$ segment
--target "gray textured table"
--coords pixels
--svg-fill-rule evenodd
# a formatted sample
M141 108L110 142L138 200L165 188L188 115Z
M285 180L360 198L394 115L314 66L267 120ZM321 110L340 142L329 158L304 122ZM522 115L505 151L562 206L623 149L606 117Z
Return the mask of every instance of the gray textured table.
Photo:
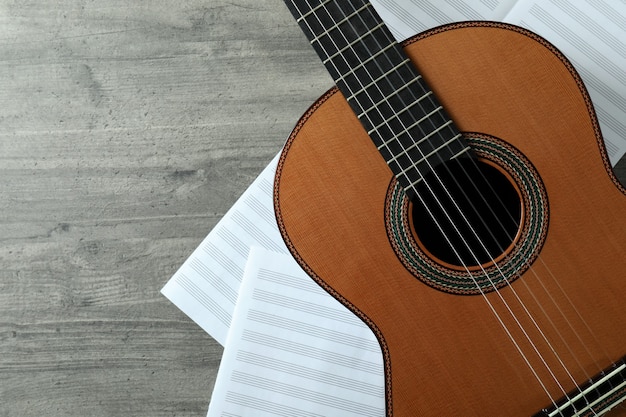
M129 2L114 0L1 1L0 6L0 289L0 416L204 416L223 349L159 294L159 290L279 149L300 115L332 83L280 0L212 0Z
M192 1L51 0L47 1L0 1L0 284L0 416L204 416L222 352L222 348L163 297L158 291L279 149L299 116L332 83L280 0Z

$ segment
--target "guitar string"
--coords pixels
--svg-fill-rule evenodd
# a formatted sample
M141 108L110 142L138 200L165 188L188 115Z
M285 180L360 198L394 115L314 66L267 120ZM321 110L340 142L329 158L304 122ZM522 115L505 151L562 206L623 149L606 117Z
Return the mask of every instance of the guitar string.
M339 10L343 12L343 11L340 7ZM527 314L531 314L527 311L526 309L527 313ZM469 271L468 272L471 276L471 273ZM349 24L352 24L352 22L349 22ZM329 12L329 16L330 18L330 14ZM306 22L307 24L308 26L308 22ZM343 17L348 17L346 16L345 16ZM324 46L320 45L321 46L323 47ZM327 55L329 55L328 52ZM520 300L519 300L520 302L522 301ZM535 323L536 326L536 322L533 323ZM574 381L573 381L574 383L576 382ZM322 23L321 21L320 24ZM534 319L532 320L534 321ZM310 5L309 6L310 8ZM325 9L325 6L324 7ZM355 11L356 13L356 10ZM316 17L317 19L317 16ZM506 277L505 278L506 280ZM545 336L544 337L545 339ZM557 382L558 384L558 381Z
M550 317L548 316L547 316L548 318ZM541 307L541 306L540 305L540 307ZM571 325L570 324L570 326L571 326Z
M598 372L602 372L602 368L591 352L589 347L575 328L570 320L563 310L561 306L555 299L551 291L548 290L543 280L534 268L530 266L530 261L525 261L529 271L534 275L542 289L544 294L549 297L551 303L557 309L560 316L566 323L595 366ZM536 259L545 268L551 279L567 302L571 306L581 322L594 340L595 344L599 347L608 363L615 363L610 357L604 346L600 342L598 338L566 292L543 257L540 254ZM578 368L582 370L586 378L591 380L591 376L582 364L580 360L557 327L554 321L539 301L535 293L526 280L521 280L521 284L525 287L535 303L539 308L571 356L577 364ZM498 201L503 208L505 205L500 196L493 188L490 182L487 181L482 171L478 170L488 186L492 194ZM514 238L502 223L499 217L494 215L494 216L509 240L513 240ZM470 182L475 190L478 189L471 176L466 177ZM513 215L508 209L504 209L510 220L515 220ZM502 253L504 250L498 241L498 248ZM476 167L477 163L473 158L471 161ZM470 201L463 189L462 191L465 197ZM453 177L456 184L458 186L457 180ZM493 215L493 210L489 207Z
M594 340L595 344L599 347L607 362L611 363L615 363L611 358L605 348L575 305L558 280L551 269L541 255L536 258L546 269L551 279L567 302L573 309L580 321ZM598 371L602 371L602 368L591 352L589 347L574 326L552 294L546 287L543 281L536 272L534 268L528 268L536 278L544 293L549 297L551 302L557 309L560 316L564 319L576 338L596 367ZM522 283L542 312L544 317L548 320L550 325L555 331L580 369L584 372L585 376L589 379L590 375L581 363L579 359L557 328L551 316L545 311L544 307L539 301L535 293L530 287L526 281L522 279ZM514 217L506 207L499 194L495 192L490 182L486 180L483 172L478 167L477 159L471 158L470 160L474 167L488 186L493 196L495 196L500 206L504 208L510 220L516 221ZM487 204L482 194L479 195L497 222L499 227L506 235L509 240L513 241L514 237L504 225L499 217L495 215L491 205ZM466 201L472 204L472 202L465 192L464 188L460 186L455 176L451 177L463 195ZM460 164L459 165L466 175L474 190L479 190L470 174L468 175L464 165ZM497 241L496 243L501 253L504 249ZM484 221L481 217L480 221L485 225ZM478 212L476 208L472 207L477 214ZM526 264L530 267L528 260ZM489 231L492 237L493 239L493 234ZM510 283L509 279L505 280Z
M482 296L491 310L525 362L554 406L557 406L549 391L531 364L528 358L521 348L519 344L515 339L503 320L498 314L495 308L486 296L482 288L477 283L475 277L464 264L464 267L469 276L474 282ZM443 230L436 219L432 214L429 208L425 206L429 212L439 229L443 232ZM316 34L315 33L306 19L302 19L312 34ZM528 336L526 336L530 343L534 348L539 357L542 358L540 354ZM292 2L293 5L300 15L304 16L297 5ZM319 45L327 56L330 56L321 43ZM314 16L323 27L324 25L319 19L319 18L314 12ZM452 249L459 258L457 249L451 245ZM334 40L330 38L331 42L335 45L335 49L339 50ZM310 10L314 10L313 9L307 0L305 1ZM316 7L322 6L325 10L326 8L325 3L322 3ZM450 244L449 238L442 233L444 237L448 242ZM516 317L509 308L510 313L514 318L517 321ZM518 323L518 325L522 330L526 334L522 326ZM552 373L548 366L543 361L550 373ZM335 63L331 61L332 65L335 66L335 70L337 70ZM552 377L555 379L558 385L560 385L553 374ZM423 202L422 198L417 194L418 198ZM508 309L508 304L503 300L505 305ZM565 395L565 392L561 386L561 390ZM361 84L361 79L357 81ZM433 190L428 186L429 190ZM378 108L375 109L380 112ZM326 12L330 15L326 9Z
M534 293L530 288L524 280L524 284L531 293L534 299L537 303L544 313L544 316L549 320L552 325L554 329L558 331L551 318L545 311L542 306L538 301ZM488 181L485 182L490 188L492 193L497 199L501 206L505 208L507 214L510 218L514 220L512 215L500 198L500 196L493 189ZM462 193L465 198L470 204L475 213L479 214L477 210L473 205L471 200L467 195L462 187L460 187L456 179L456 176L452 176L452 178L460 189ZM590 356L590 358L596 362L596 365L600 371L602 369L593 358L588 348L585 344L581 339L579 334L575 330L569 321L569 326L575 333L579 340L584 346ZM548 270L556 284L559 285L560 290L562 291L563 295L567 297L567 295L562 288L558 282L558 281L548 266L543 259L544 258L539 257L540 260ZM545 292L550 296L553 303L559 310L564 319L568 320L560 307L552 297L552 295L548 292L543 283L540 279L539 281ZM502 223L499 217L495 216L495 215L490 205L487 205L488 208L496 218L499 225L503 231L507 234L508 238L512 240L512 237ZM568 298L569 303L575 310L581 320L585 325L593 336L595 336L591 330L588 325L580 315L580 312L576 309L574 304L570 301L572 300ZM478 191L478 188L474 182L471 176L468 174L463 165L460 165L467 177L470 182L476 191ZM469 159L474 165L477 169L477 163L476 159ZM540 278L535 270L531 268L535 277ZM607 360L611 362L609 355L605 351L605 355ZM504 251L504 250L498 242L499 251ZM485 179L482 171L478 170L481 176ZM559 332L559 337L565 342L562 335ZM480 197L485 201L483 195L479 193ZM481 223L485 224L484 220L481 217ZM598 342L596 337L596 342L597 342L599 346L603 346ZM440 162L443 162L440 155L436 155L440 157ZM370 14L372 14L372 10L369 10ZM578 358L575 358L579 364ZM393 40L388 38L389 41ZM375 19L379 20L378 18Z
M612 360L605 347L600 341L562 286L552 270L545 261L541 255L536 258L545 268L556 286L568 304L572 307L574 312L589 334L594 340L596 347L600 349L602 354L608 363L615 364L614 360ZM550 299L551 303L557 308L559 314L565 321L584 350L599 372L603 369L591 352L589 347L575 328L572 323L559 304L554 298L553 294L546 288L545 284L534 269L530 267L530 261L525 264L529 266L529 270L535 276L543 291ZM588 379L591 378L589 374L581 363L578 357L572 350L571 346L565 341L563 336L558 330L552 318L545 310L542 304L540 304L534 292L525 280L521 280L526 289L527 289L535 302L541 310L544 316L549 322L552 328L557 332L558 336L566 347L572 357L577 363L578 367L583 371ZM470 158L471 162L487 185L492 193L496 198L501 207L504 207L509 219L515 221L514 217L506 207L499 194L495 192L489 181L486 181L484 174L477 166L478 164L476 158ZM494 214L494 212L489 204L485 204L493 216L497 221L500 228L506 235L509 241L513 241L514 237L510 232L502 223L499 217ZM464 188L459 186L456 176L452 176L456 186L459 188L466 200L471 204L471 200L466 194ZM467 174L464 165L459 164L462 170L464 171L474 190L479 190L474 182L471 175ZM504 248L496 241L500 252L504 252ZM479 193L484 202L486 202L483 196ZM485 224L481 217L481 223ZM478 211L472 207L476 213ZM511 282L507 279L507 283Z
M570 371L565 364L545 335L544 331L540 327L533 316L528 309L513 287L511 290L517 301L522 307L524 311L540 334L544 341L552 352L559 363L571 381L576 387L578 386ZM429 161L426 158L426 163L428 164L437 180L444 189L448 197L452 202L463 218L479 243L483 246L483 250L490 256L492 262L496 268L499 274L503 277L506 282L509 282L508 278L504 274L497 263L488 252L483 242L478 236L476 232L457 203L451 195L436 172L432 168ZM498 291L499 296L509 312L513 317L518 326L522 331L527 339L531 344L544 365L547 369L565 396L568 397L560 382L553 373L529 336L521 324L515 316L508 304L503 297L501 297ZM477 210L473 203L464 192L462 192L471 207L481 220L485 223L481 215ZM458 233L466 247L472 252L472 250L460 231L453 225L456 232ZM481 265L480 268L487 277L491 285L497 290L496 286ZM374 14L373 9L368 10L376 22L380 20L377 16L373 16ZM465 269L475 282L473 276L466 266L464 261L461 261ZM363 19L362 14L358 14L362 24L367 27L367 23ZM346 14L341 7L337 7L340 12L344 14L343 19L347 18ZM352 30L356 31L351 20L348 19L347 23L351 26ZM373 37L379 48L383 46L379 42L377 37ZM430 186L428 186L429 190L435 199L436 201L437 198ZM480 264L475 253L472 253L476 264ZM398 97L406 109L406 104L401 96ZM453 249L460 261L457 250L453 248ZM466 175L468 174L464 167L460 164ZM416 188L413 186L416 195L419 195ZM443 209L441 202L437 201L438 205ZM427 209L432 218L432 213L430 213L430 209L424 205ZM436 155L440 158L440 162L443 162L439 153ZM424 182L426 185L428 181L422 176ZM453 180L458 184L454 175L452 175ZM363 46L368 49L367 45L363 41ZM406 152L407 157L411 160L411 156ZM332 15L326 11L331 19L333 19ZM449 171L448 165L444 164L445 168ZM449 222L453 223L446 213ZM356 12L356 6L352 5L355 12ZM388 42L392 42L392 39L387 38ZM450 240L446 237L448 244L450 244ZM376 65L381 69L377 60ZM484 198L479 190L475 190L480 194ZM421 101L419 101L419 106L422 107ZM383 33L388 37L388 33L384 32ZM390 81L389 83L393 89L393 86ZM410 90L411 94L413 94L413 90ZM398 120L403 124L404 124L402 120ZM562 337L557 328L557 332ZM436 128L434 124L431 127ZM399 142L403 148L405 147ZM423 202L420 196L421 203ZM422 153L420 149L417 150ZM476 185L471 181L474 186ZM438 224L437 227L441 228ZM476 282L477 288L479 287ZM464 189L460 187L462 191Z
M530 312L515 290L512 288L511 290L519 304L522 306L526 314L531 320L536 329L538 330L547 345L563 369L567 374L569 378L576 388L580 391L580 389L576 381L573 377L570 371L552 345L552 343L548 340L543 331L538 324L535 319ZM589 380L589 375L580 362L577 356L572 351L568 344L566 343L564 338L561 332L556 327L552 318L548 315L543 306L539 303L535 294L529 286L527 282L523 281L524 285L527 289L531 295L533 299L539 307L543 314L548 320L550 324L555 331L558 336L564 343L578 366ZM601 369L589 351L589 349L585 342L581 340L580 334L574 328L569 320L564 314L561 308L546 288L536 271L529 264L529 268L536 277L540 283L542 287L546 293L550 298L552 302L557 308L561 314L566 320L570 328L581 343L596 365L601 371ZM545 265L550 274L561 290L561 291L566 297L570 304L574 309L580 318L582 319L580 313L567 295L550 269L541 257L541 262ZM472 202L465 193L462 187L459 187L466 200L469 202L471 207L474 211L480 218L484 225L485 223L480 214ZM476 233L471 225L467 220L458 206L455 201L455 206L460 213L463 217L467 224L472 230L476 238L480 241ZM481 197L484 200L483 196L477 188L474 182L467 172L462 164L459 164L474 187L477 192L478 190ZM504 207L508 215L512 218L512 215L508 209L507 209L497 193L495 193L495 190L491 189L492 193L497 196L499 203ZM498 271L502 276L507 283L510 283L509 279L504 275L494 259L490 259L496 267ZM499 218L496 217L502 228L509 237L508 231L502 224ZM344 15L344 20L347 19L346 13L339 6L338 8ZM364 25L367 26L366 22L363 21L362 15L359 15L359 18ZM348 19L348 23L356 33L356 31L352 24L352 22ZM455 176L451 176L456 184L458 187L459 185ZM382 47L378 41L378 38L374 37L374 40L378 43L378 47ZM433 172L442 186L443 186L440 179L434 171ZM447 190L446 192L451 200L454 200ZM373 15L374 14L372 9L369 9L368 12ZM588 329L591 330L586 322L582 320ZM472 158L471 161L475 164L477 164L476 160ZM353 4L353 9L355 13L357 12L356 8ZM555 379L557 385L561 386L559 381ZM591 332L597 342L597 338L593 332ZM607 353L606 355L607 359L612 362ZM332 20L332 17L327 10L328 15ZM380 20L376 15L375 20L378 21ZM420 107L422 107L422 103L418 100ZM440 159L442 163L440 154L436 154ZM444 165L449 173L449 170L446 164ZM522 330L527 338L528 338L524 329ZM541 360L547 368L545 361ZM383 33L388 37L388 33L384 32ZM466 247L468 245L463 238ZM492 283L490 278L489 280L493 287L493 281ZM406 155L410 158L409 154L405 152ZM403 101L402 97L399 96L400 100ZM418 194L416 189L414 187L414 191ZM388 42L393 40L388 38ZM509 308L509 313L513 315ZM482 176L482 171L478 170L481 174ZM531 343L532 345L532 340L528 339ZM365 43L362 44L367 48ZM517 318L514 317L516 322L517 322ZM378 65L378 61L376 61L377 67ZM471 273L467 272L471 277ZM412 95L414 90L411 90ZM489 209L491 210L491 208L488 204ZM481 243L484 249L484 244ZM497 289L494 285L494 289L498 290ZM427 161L426 161L429 165L431 164ZM549 369L550 373L552 374L551 370ZM478 262L477 258L476 260L477 264ZM596 412L592 410L594 414ZM454 229L459 233L458 230ZM354 13L350 15L351 17ZM392 87L394 86L390 83ZM403 122L400 120L401 124ZM403 145L400 143L401 147ZM451 220L448 218L449 222ZM501 251L503 249L500 247ZM567 395L564 396L567 398ZM437 126L433 126L433 128ZM561 389L563 391L562 386ZM507 307L508 310L508 304Z
M559 315L566 321L567 325L572 331L597 369L601 371L601 367L591 353L589 347L574 326L552 294L550 293L534 268L530 267L530 261L524 261L530 271L537 279L544 292L558 311ZM539 301L536 294L525 280L521 280L522 284L528 291L533 300L537 305L549 323L578 366L584 373L587 378L591 377L567 342L544 307ZM467 188L478 192L474 194L481 199L490 214L496 221L500 229L512 243L515 237L504 225L500 217L496 215L493 209L475 183L472 175L467 172L465 165L458 163L458 167L464 172L466 180L472 185ZM604 348L598 339L562 287L545 261L542 256L537 256L537 260L544 266L566 300L573 308L579 319L587 329L598 346ZM501 253L507 249L501 245L487 225L485 220L473 203L472 199L468 195L457 179L455 175L449 176L462 195L464 201L470 205L474 213L478 215L480 223L485 227ZM491 196L495 198L500 207L504 208L505 214L513 223L517 221L500 196L494 189L478 166L479 164L476 158L469 158L468 161L472 164L478 175L488 187ZM606 350L602 349L606 360L612 362ZM448 164L442 164L449 174ZM439 154L439 163L445 162ZM506 282L510 284L510 280L504 277Z
M572 357L573 357L577 365L589 380L589 375L580 362L579 358L574 353L568 343L566 343L562 334L557 328L549 314L545 310L542 304L537 299L536 295L529 286L527 282L524 281L523 283L540 309L543 314L543 316L547 318L550 324L564 344ZM587 345L581 338L580 334L576 331L567 317L563 312L560 305L555 301L551 293L546 288L543 282L539 277L536 271L531 267L530 269L537 278L545 292L561 314L585 349L587 353L600 371L601 368L591 354ZM567 373L574 386L578 388L578 385L558 354L526 307L523 302L513 289L516 298L527 314L532 321L534 325L540 333L546 343L552 351L561 366ZM600 347L601 345L596 336L582 317L561 286L551 270L544 261L542 257L540 257L541 262L546 267L552 278L575 311L581 320L588 329ZM456 184L461 190L464 197L470 204L475 213L479 215L481 221L485 224L484 220L464 191L461 186L460 188L455 176L451 176ZM491 186L488 181L487 183L491 191L497 198L499 203L504 207L507 214L512 218L512 214L510 212L505 206L500 197ZM502 224L501 220L495 215L500 226L511 239L511 237L507 229ZM511 283L504 275L493 259L492 261L507 283ZM470 175L468 178L476 191L479 191ZM612 362L604 348L605 355L609 362ZM467 172L462 164L459 164L465 173L467 175ZM471 160L473 164L477 164L476 160L472 158ZM483 195L479 192L480 196L484 200ZM482 171L478 170L483 177L484 178ZM498 242L501 251L503 250ZM489 209L493 211L488 204ZM362 20L362 16L358 17ZM375 39L378 44L378 39ZM338 9L342 11L344 11L340 8ZM447 165L444 164L448 170Z
M555 299L552 293L548 290L535 268L531 266L529 259L523 264L528 267L528 271L535 277L541 288L552 304L557 310L560 316L565 322L587 354L599 372L603 371L601 367L593 356L586 342L582 340L581 336L563 310L561 306ZM581 369L587 379L591 379L591 376L582 363L553 320L537 297L537 295L530 286L526 280L519 280L526 290L534 302L541 311L543 317L546 318L549 324L575 362L579 369ZM579 319L587 329L594 339L597 345L602 347L596 336L566 293L541 255L535 259L542 264L567 301L570 306L572 306ZM506 207L499 195L493 188L490 182L487 181L482 171L478 171L489 188L492 194L505 209L505 214L509 216L509 219L515 221L513 214ZM489 207L492 214L510 241L513 241L514 237L510 234L509 230L504 227L499 217L494 214L493 210ZM474 190L479 190L471 176L466 177L472 185ZM601 349L607 360L612 363L605 349ZM471 205L471 200L461 188L463 195ZM504 252L505 249L497 242L498 247L500 252ZM458 188L459 185L455 177L453 179ZM472 162L477 168L477 163L473 158ZM506 283L511 284L509 279L505 277ZM484 197L480 196L486 204ZM478 209L474 209L476 213Z
M511 340L523 358L550 399L555 405L555 402L545 385L532 366L529 359L523 352L519 344L512 335L511 331L507 328L502 319L498 314L490 301L489 301L484 292L477 283L475 278L463 261L463 266L468 274L479 290L491 310L503 327ZM550 373L552 377L560 387L563 394L566 394L565 390L563 389L558 380L554 375L552 371L546 363L544 359L531 339L515 315L511 310L509 306L499 293L498 295L504 304L509 311L509 312L516 322L518 326L522 331L527 339L533 347L536 353ZM428 206L424 204L425 208L426 208L444 237L459 259L461 259L456 248L451 243L437 220L433 215ZM471 248L467 244L462 236L452 221L448 219L451 223L465 244L471 252ZM424 178L424 182L433 196L434 196L437 203L441 204L434 194L430 186ZM325 3L321 3L321 7L324 8L331 20L332 16L326 8ZM304 22L308 27L312 34L315 34L308 22L305 18ZM321 43L317 43L326 55L330 56ZM323 28L324 24L319 18L318 14L313 14ZM334 44L336 50L339 50L334 39L329 37L330 41ZM417 192L416 195L422 203L424 203L422 198ZM306 0L307 6L311 9L313 9L307 0ZM367 68L364 68L368 75L372 78ZM335 68L339 73L334 62L330 61ZM342 35L348 44L350 43L342 33ZM357 79L362 87L362 80ZM492 285L495 289L493 282L489 279ZM381 111L375 107L377 111ZM404 128L404 123L400 121L403 125ZM344 11L338 7L342 12ZM316 6L320 8L320 5Z

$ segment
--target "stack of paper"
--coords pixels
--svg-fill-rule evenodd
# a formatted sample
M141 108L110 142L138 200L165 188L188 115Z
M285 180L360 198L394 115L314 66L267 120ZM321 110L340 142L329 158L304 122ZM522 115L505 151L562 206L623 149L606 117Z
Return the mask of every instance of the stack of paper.
M211 400L208 416L330 416L381 416L385 415L383 360L377 340L367 326L314 283L290 256L277 229L273 208L273 177L276 164L275 159L261 174L164 287L162 293L226 348ZM399 41L436 25L465 20L499 20L523 26L541 35L557 46L573 63L585 82L596 107L611 161L615 164L626 152L626 3L603 0L572 2L565 0L482 0L478 1L448 0L372 0L374 5Z

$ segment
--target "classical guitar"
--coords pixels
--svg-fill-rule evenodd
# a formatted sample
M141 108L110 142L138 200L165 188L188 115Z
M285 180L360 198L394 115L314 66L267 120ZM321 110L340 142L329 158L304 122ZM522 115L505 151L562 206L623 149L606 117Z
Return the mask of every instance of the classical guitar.
M626 191L611 171L592 103L579 76L563 55L544 39L523 29L501 23L467 22L435 28L398 46L370 4L361 0L286 0L288 6L339 87L322 96L299 121L282 152L275 181L275 206L280 230L293 255L314 280L368 324L380 342L385 364L387 416L625 416L626 380L626 264Z

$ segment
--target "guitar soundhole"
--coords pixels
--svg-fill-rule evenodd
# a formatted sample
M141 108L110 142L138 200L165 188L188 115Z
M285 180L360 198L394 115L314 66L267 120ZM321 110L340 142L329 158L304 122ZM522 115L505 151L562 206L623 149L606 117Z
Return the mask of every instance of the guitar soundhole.
M438 166L417 187L419 198L414 199L412 210L413 226L418 239L425 251L444 263L461 268L472 268L479 265L492 263L503 255L513 243L520 226L522 213L520 196L514 184L500 169L484 160L471 160L466 158L454 160Z
M520 151L500 139L485 134L473 133L464 136L477 157L477 161L460 160L438 168L417 186L418 197L411 202L396 179L391 180L386 200L385 215L389 241L398 258L414 277L435 289L458 295L477 295L496 290L512 283L532 264L539 254L548 230L549 209L545 188L535 168Z

